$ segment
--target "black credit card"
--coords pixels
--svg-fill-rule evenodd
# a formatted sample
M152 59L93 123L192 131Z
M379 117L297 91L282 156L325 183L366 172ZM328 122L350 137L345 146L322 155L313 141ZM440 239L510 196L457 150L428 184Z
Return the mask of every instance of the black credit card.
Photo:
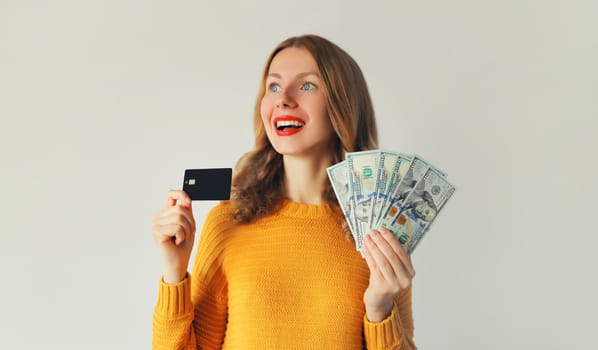
M183 190L190 196L191 200L229 200L230 198L231 189L232 169L230 168L214 168L212 169L189 169L185 170Z

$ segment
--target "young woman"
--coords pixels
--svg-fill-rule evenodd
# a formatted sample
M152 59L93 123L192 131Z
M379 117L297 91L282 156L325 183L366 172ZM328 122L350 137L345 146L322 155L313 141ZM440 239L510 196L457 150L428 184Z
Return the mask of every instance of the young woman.
M274 49L266 62L254 113L255 148L241 158L235 171L232 199L213 208L205 220L192 271L187 273L196 227L189 197L182 191L172 190L167 193L165 206L152 220L153 236L163 254L165 267L153 320L153 348L159 349L414 349L411 298L411 282L415 274L410 258L389 231L371 231L365 242L365 261L357 252L328 180L325 168L344 159L344 152L377 148L377 134L373 108L362 72L354 60L338 46L319 36L308 35L286 39Z

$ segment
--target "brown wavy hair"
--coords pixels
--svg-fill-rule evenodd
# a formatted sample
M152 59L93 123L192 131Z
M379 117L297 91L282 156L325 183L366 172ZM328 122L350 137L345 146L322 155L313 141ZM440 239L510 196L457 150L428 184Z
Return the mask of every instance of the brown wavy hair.
M341 48L324 38L314 35L304 35L286 39L273 49L267 60L264 68L254 109L254 122L255 148L242 156L236 167L233 182L231 203L234 209L234 220L240 223L245 223L274 212L284 199L284 175L282 155L275 151L266 134L260 114L260 105L266 90L266 79L269 72L271 62L278 53L287 48L292 47L307 49L316 61L320 74L325 84L325 92L327 99L327 109L335 134L332 151L334 163L342 161L345 153L377 148L377 129L374 110L363 73L354 59ZM331 185L327 183L323 196L328 203L334 205L340 210ZM348 231L345 223L343 230Z

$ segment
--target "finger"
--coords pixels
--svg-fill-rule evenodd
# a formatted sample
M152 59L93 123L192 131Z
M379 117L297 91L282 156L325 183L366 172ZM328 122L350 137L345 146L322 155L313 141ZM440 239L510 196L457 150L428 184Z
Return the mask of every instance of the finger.
M178 203L187 207L191 207L192 203L191 199L190 198L187 194L187 193L181 190L169 190L167 193L166 198L164 203L164 207L171 207L177 204L178 201Z
M386 288L388 288L388 292L399 293L411 285L411 279L408 275L403 265L397 259L397 266L393 266L379 248L373 238L369 244L369 250L375 252L378 248L378 252L372 254L372 258L380 271L381 271L382 279L386 284Z
M176 224L180 221L185 221L189 226L191 231L196 232L196 224L191 209L180 206L175 206L168 208L164 209L155 215L153 219L154 223L163 225L172 224Z
M195 233L195 225L187 215L185 210L178 206L167 210L169 213L158 216L153 220L152 226L157 235L159 240L163 241L165 234L176 237L177 245ZM168 231L173 232L170 235Z
M373 230L370 234L372 240L388 262L392 270L395 277L400 275L403 271L404 268L400 259L398 255L387 241L379 231Z
M192 232L196 232L196 222L193 215L192 209L191 207L177 206L173 208L179 215L182 214L186 220L190 223L191 230Z
M174 227L180 227L180 230L184 233L184 237L193 234L195 232L191 224L185 220L173 220L170 218L164 218L163 220L157 221L152 224L153 231L157 233L157 234L164 233L165 229L170 230Z
M174 242L177 246L184 242L188 236L186 231L184 230L178 230L180 231L176 231L174 238Z
M157 236L159 240L163 242L167 236L176 238L175 243L176 241L177 245L193 234L188 224L183 222L174 222L176 223L164 224L156 224L154 227L154 231Z
M381 228L380 232L381 232L382 236L397 255L411 278L415 277L415 270L412 264L411 257L407 254L406 250L398 241L394 235L391 231L385 228Z
M381 227L379 231L382 235L382 236L395 251L398 255L401 250L404 250L400 243L399 244L398 240L391 231L384 227Z
M370 249L369 244L365 244L363 249L365 259L370 271L370 284L374 283L378 284L386 280L376 263L373 257Z
M189 239L192 235L181 225L167 225L161 227L156 230L157 238L160 243L165 243L169 241L173 243L177 246Z
M365 237L365 242L371 255L373 261L379 270L384 280L393 285L396 280L396 275L394 270L390 263L378 246L374 240L373 235L375 235L374 231Z
M181 225L177 225L173 224L174 225L165 225L154 228L153 232L156 239L159 243L172 242L180 241L185 236L184 229Z

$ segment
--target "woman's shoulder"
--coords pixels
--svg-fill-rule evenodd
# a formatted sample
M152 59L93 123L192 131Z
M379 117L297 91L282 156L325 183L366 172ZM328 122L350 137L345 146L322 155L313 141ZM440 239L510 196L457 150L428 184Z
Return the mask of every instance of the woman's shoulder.
M233 220L234 210L233 206L231 205L230 201L221 201L209 210L206 217L206 221L210 220L211 221L228 221Z
M236 225L236 221L234 219L234 209L229 201L222 201L216 205L209 210L206 216L205 220L204 225L207 230L215 229L220 230L232 227L234 225Z

